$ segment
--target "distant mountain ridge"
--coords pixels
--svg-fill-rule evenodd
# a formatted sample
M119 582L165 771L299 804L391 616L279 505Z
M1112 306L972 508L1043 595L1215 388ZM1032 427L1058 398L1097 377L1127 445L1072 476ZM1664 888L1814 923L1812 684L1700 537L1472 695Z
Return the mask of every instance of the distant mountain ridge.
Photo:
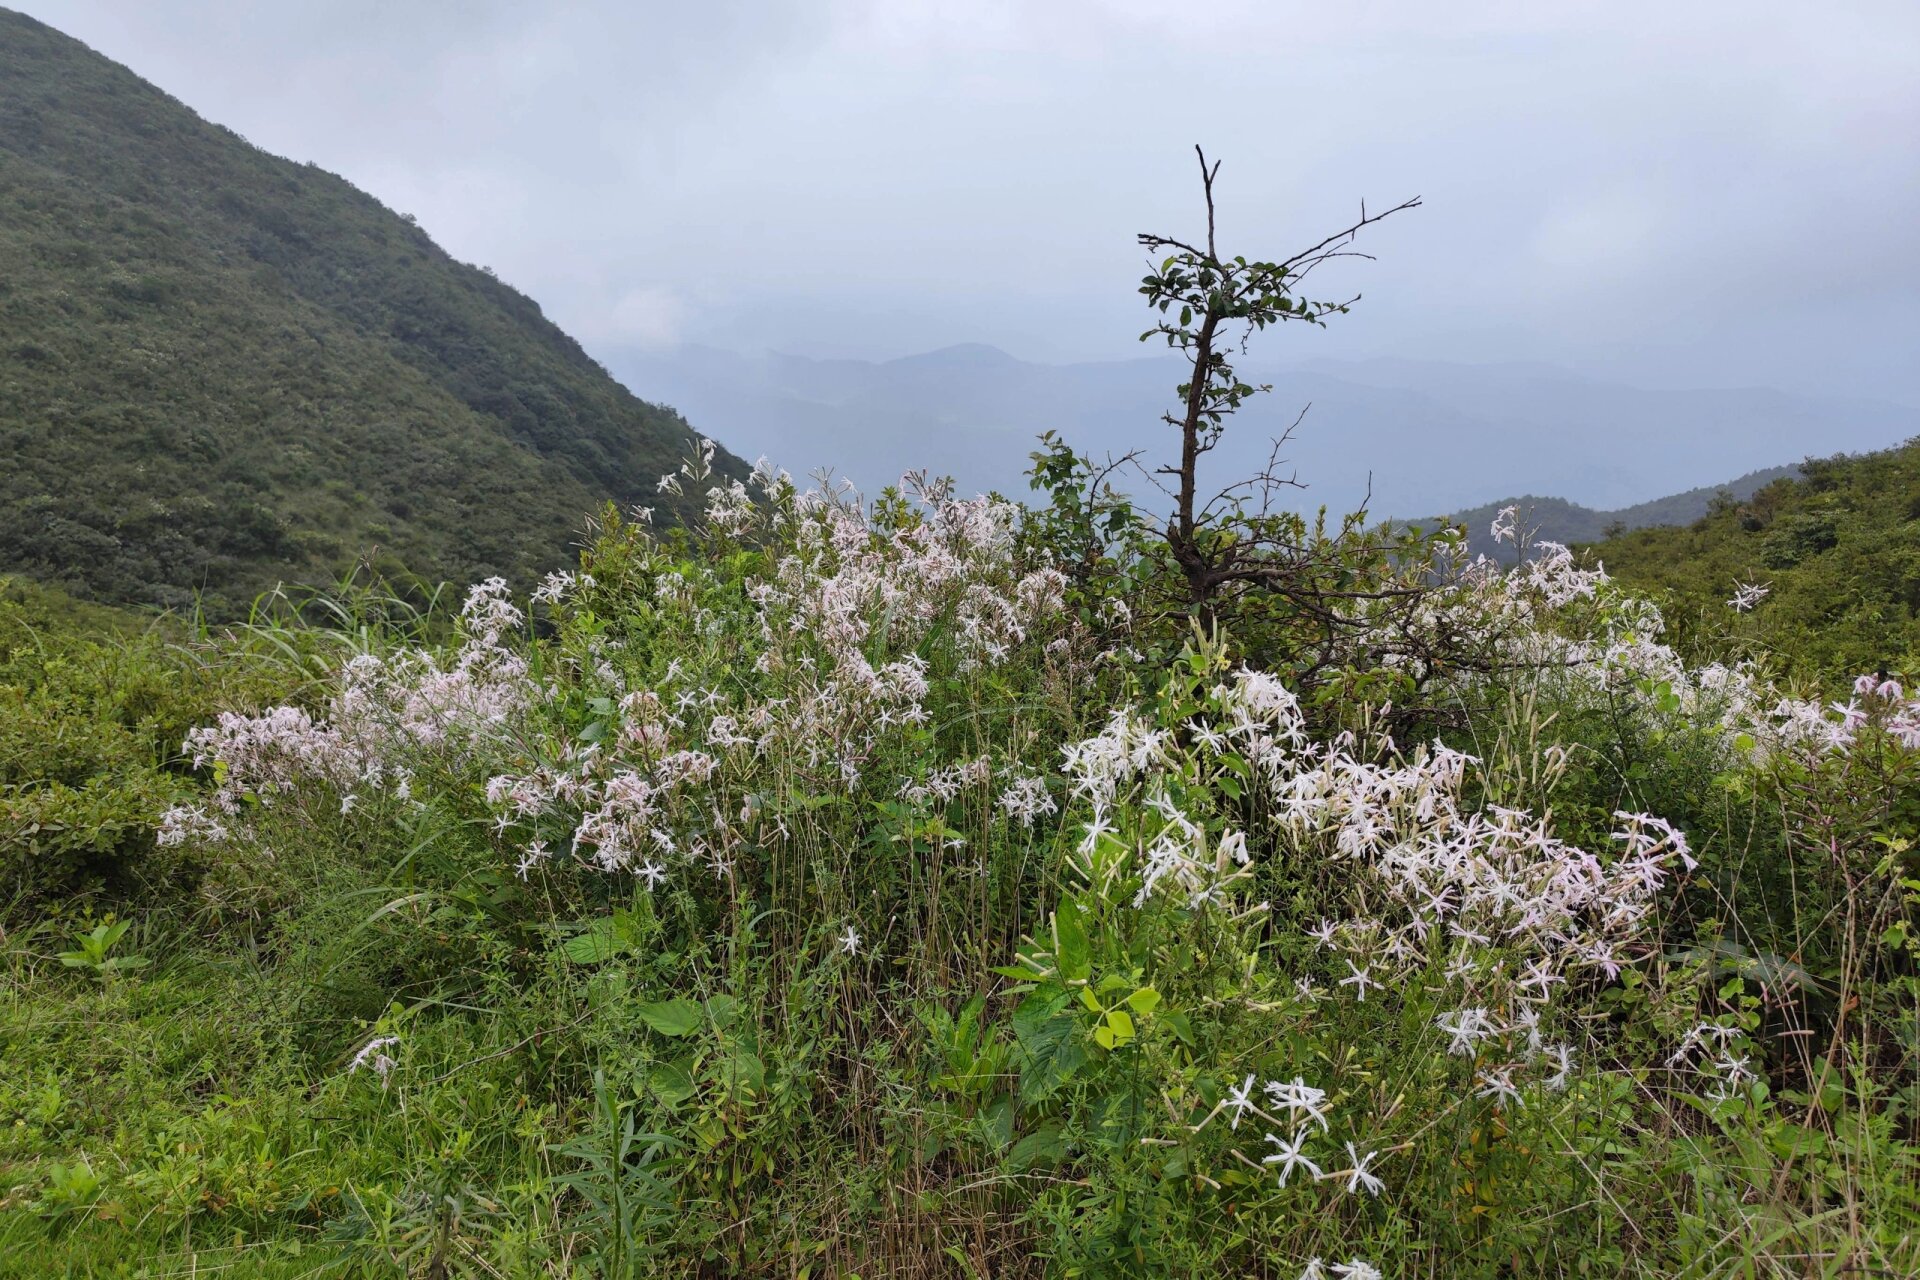
M1745 502L1773 481L1799 478L1803 470L1797 465L1760 469L1717 486L1705 486L1616 510L1597 510L1558 498L1528 495L1500 500L1443 517L1449 522L1465 526L1471 552L1507 560L1518 556L1514 546L1496 542L1489 531L1497 514L1509 505L1517 508L1517 518L1533 539L1569 544L1598 542L1617 533L1652 527L1689 525L1707 516L1719 500Z
M1345 512L1365 501L1379 517L1473 510L1491 493L1549 493L1600 512L1634 507L1662 494L1702 487L1812 453L1880 448L1920 433L1920 409L1871 401L1814 398L1761 388L1660 391L1602 382L1544 365L1457 365L1403 360L1271 362L1262 353L1287 349L1282 334L1239 363L1243 378L1274 385L1232 420L1220 449L1206 461L1214 482L1241 479L1267 460L1269 441L1308 409L1284 455L1307 487L1292 494L1297 506ZM1180 359L1163 354L1101 363L1042 365L976 344L883 361L813 359L778 353L744 354L703 347L609 353L614 371L680 408L748 456L762 452L797 473L828 462L870 493L914 468L952 475L963 490L1025 495L1027 458L1040 431L1057 430L1083 452L1120 454L1136 448L1164 460L1173 444L1161 419L1186 371Z
M22 571L103 600L181 606L197 594L228 611L279 579L324 579L362 557L456 582L498 572L520 580L565 561L585 515L604 501L655 503L655 482L695 445L695 433L679 415L637 399L515 289L446 255L419 227L333 174L266 154L83 45L21 14L0 9L0 458L0 571ZM742 474L739 459L722 454L722 471Z

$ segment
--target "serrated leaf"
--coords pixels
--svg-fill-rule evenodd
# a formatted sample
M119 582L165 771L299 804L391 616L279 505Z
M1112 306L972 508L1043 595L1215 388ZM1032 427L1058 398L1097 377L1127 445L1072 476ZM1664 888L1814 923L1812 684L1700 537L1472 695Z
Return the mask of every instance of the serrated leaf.
M1029 995L1014 1016L1015 1033L1024 1057L1019 1076L1019 1096L1023 1102L1032 1103L1045 1098L1074 1075L1087 1059L1085 1051L1076 1040L1078 1022L1075 1016L1061 1013L1068 1001L1067 993L1056 990L1051 993L1041 990Z
M1789 1158L1803 1158L1821 1154L1828 1148L1825 1134L1819 1130L1790 1124L1781 1124L1769 1133L1769 1144L1779 1156Z
M586 929L566 939L560 946L561 953L570 961L577 964L599 964L611 959L625 949L618 937L618 927L613 917L604 917L589 924Z
M635 1006L635 1013L655 1031L672 1038L684 1037L700 1027L703 1021L701 1006L682 998L662 1002L644 1003Z
M1061 903L1055 914L1055 950L1061 976L1069 981L1083 981L1091 974L1091 951L1082 911L1077 902L1070 898Z
M744 1048L735 1051L727 1061L727 1083L734 1091L759 1095L765 1093L765 1067L758 1055Z
M667 1063L656 1064L649 1073L648 1084L654 1094L669 1107L676 1107L692 1098L698 1090L691 1073L693 1060L690 1056Z
M1065 1156L1066 1150L1063 1138L1064 1129L1059 1121L1049 1120L1017 1141L1007 1155L1007 1166L1016 1171L1023 1171L1039 1165L1056 1163Z
M1017 1006L1013 1016L1013 1024L1016 1037L1025 1045L1038 1038L1051 1034L1054 1028L1067 1020L1056 1020L1055 1015L1066 1006L1070 998L1065 991L1056 986L1036 988Z

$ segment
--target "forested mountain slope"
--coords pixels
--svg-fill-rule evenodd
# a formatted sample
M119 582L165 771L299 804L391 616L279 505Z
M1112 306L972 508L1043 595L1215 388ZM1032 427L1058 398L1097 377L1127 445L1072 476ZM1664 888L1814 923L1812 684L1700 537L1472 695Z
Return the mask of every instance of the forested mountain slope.
M1687 528L1644 528L1598 543L1593 549L1615 576L1632 585L1666 594L1668 619L1700 648L1731 633L1767 651L1789 674L1838 682L1858 671L1914 675L1920 668L1920 442L1919 438L1895 449L1805 462L1802 480L1776 480L1740 503L1724 505ZM1748 611L1732 608L1736 584L1758 584L1768 590Z
M1766 484L1800 475L1798 466L1779 466L1751 472L1721 485L1704 486L1614 510L1600 510L1558 497L1523 496L1508 498L1455 513L1447 519L1466 528L1471 551L1510 561L1515 557L1513 548L1496 542L1489 533L1494 518L1505 506L1516 506L1518 518L1534 537L1568 544L1601 540L1617 527L1621 532L1654 526L1690 524L1708 514L1722 495L1737 501L1747 500Z
M333 174L266 154L81 44L19 13L0 9L0 458L0 570L24 571L101 600L180 606L198 593L217 610L232 610L275 580L328 577L361 558L460 583L499 571L517 579L565 560L585 515L603 501L654 502L655 481L691 448L694 433L676 413L637 400L521 293L446 254L416 225Z

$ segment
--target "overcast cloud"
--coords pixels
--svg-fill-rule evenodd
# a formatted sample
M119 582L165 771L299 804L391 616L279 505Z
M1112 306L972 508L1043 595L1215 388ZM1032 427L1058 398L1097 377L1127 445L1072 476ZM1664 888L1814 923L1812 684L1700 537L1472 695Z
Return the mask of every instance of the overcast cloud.
M1537 359L1650 385L1754 385L1920 399L1920 5L1911 0L1315 3L1097 0L915 4L902 0L706 0L702 3L246 3L181 0L13 0L270 150L331 169L420 221L454 255L496 268L598 353L683 341L877 357L978 340L1036 359L1103 359L1137 354L1137 230L1192 231L1198 215L1192 143L1220 158L1224 248L1278 256L1345 222L1359 207L1421 194L1427 204L1367 236L1378 262L1349 264L1326 288L1363 290L1364 304L1327 334L1287 331L1267 347L1273 357L1394 355L1478 361Z

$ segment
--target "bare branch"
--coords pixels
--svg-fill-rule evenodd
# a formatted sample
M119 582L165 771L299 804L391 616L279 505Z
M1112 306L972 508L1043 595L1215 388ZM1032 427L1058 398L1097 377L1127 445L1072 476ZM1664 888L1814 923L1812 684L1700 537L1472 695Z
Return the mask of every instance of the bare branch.
M1208 238L1208 257L1218 261L1215 230L1215 206L1213 196L1213 183L1219 168L1218 160L1209 169L1203 149L1197 143L1195 149L1201 170L1207 210Z
M1423 198L1415 196L1383 212L1371 215L1367 214L1363 202L1361 218L1344 229L1329 236L1317 244L1279 263L1280 267L1291 274L1298 264L1311 260L1353 239L1359 231L1397 213L1421 207Z

